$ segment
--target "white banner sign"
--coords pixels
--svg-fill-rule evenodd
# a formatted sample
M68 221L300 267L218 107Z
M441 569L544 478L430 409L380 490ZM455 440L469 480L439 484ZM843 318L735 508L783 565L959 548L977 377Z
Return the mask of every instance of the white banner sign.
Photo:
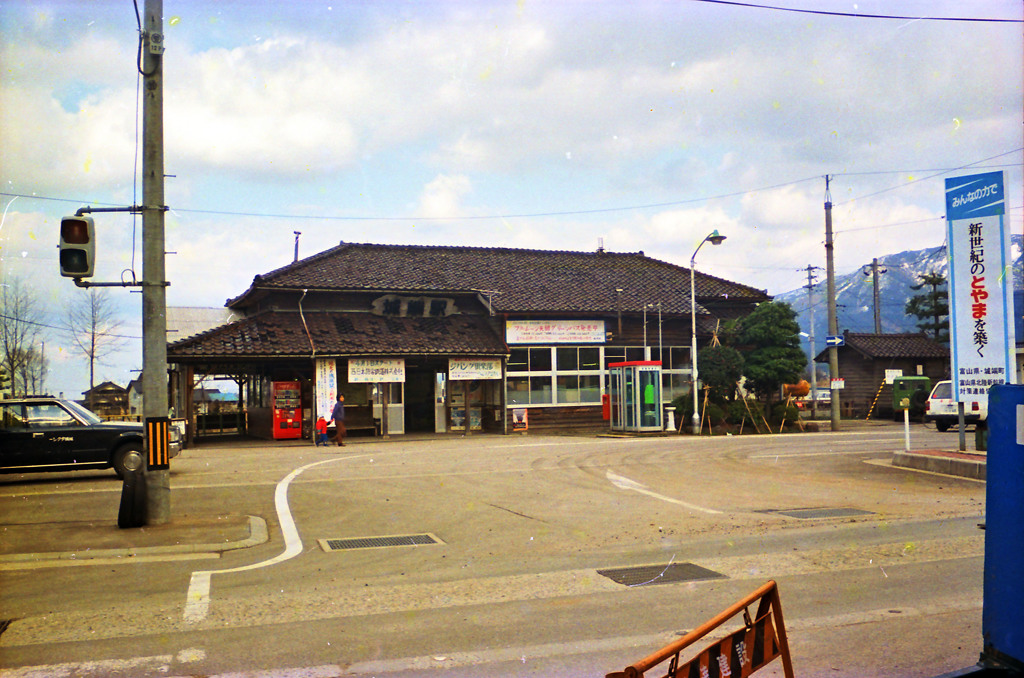
M501 379L501 359L453 359L449 359L449 380L456 380Z
M316 410L315 414L329 420L338 391L336 364L335 359L317 359L315 363L315 402Z
M349 359L348 364L348 383L388 383L405 382L405 359L369 359Z
M1005 224L1004 176L1002 171L969 176L950 178L945 180L950 276L950 327L954 397L961 402L987 402L989 386L1014 382L1014 336L1010 236Z
M508 320L506 324L506 342L510 344L547 344L570 343L603 343L605 339L605 320Z

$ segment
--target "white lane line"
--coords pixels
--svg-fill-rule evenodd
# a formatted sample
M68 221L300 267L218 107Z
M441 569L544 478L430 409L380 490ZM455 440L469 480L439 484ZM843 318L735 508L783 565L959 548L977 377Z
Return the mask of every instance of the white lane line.
M296 469L278 483L275 492L275 505L285 544L285 551L271 559L245 566L222 570L214 570L194 571L191 576L183 616L184 622L192 624L197 623L205 619L208 613L210 598L210 580L213 574L248 571L270 566L290 559L302 553L303 546L289 506L287 497L289 487L293 480L305 471L319 465L371 456L369 454L333 458L311 463Z
M640 483L614 473L609 470L606 473L606 477L612 484L621 489L633 491L670 503L676 504L692 510L712 514L718 514L722 513L721 511L699 506L657 493L650 490L644 485Z

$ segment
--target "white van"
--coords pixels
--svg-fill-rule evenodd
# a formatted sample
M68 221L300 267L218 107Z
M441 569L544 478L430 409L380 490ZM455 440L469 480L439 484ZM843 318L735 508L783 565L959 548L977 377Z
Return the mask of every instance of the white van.
M958 425L958 402L953 398L952 382L948 380L937 382L926 402L924 417L925 422L933 421L938 431L943 432ZM987 407L985 403L974 401L964 402L964 417L965 423L977 423L986 419L987 415Z

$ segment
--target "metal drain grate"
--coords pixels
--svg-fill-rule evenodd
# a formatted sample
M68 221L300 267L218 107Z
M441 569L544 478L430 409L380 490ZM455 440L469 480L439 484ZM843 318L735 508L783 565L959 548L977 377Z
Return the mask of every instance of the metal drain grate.
M832 518L874 515L874 512L850 508L809 508L807 509L771 510L763 512L783 515L794 518L801 519L809 519Z
M406 535L329 539L323 539L317 540L325 551L331 551L361 549L369 549L442 544L445 543L432 534Z
M675 563L667 565L656 565L625 568L598 570L598 574L606 577L617 583L633 587L638 586L695 581L725 578L725 575L710 570L691 563Z

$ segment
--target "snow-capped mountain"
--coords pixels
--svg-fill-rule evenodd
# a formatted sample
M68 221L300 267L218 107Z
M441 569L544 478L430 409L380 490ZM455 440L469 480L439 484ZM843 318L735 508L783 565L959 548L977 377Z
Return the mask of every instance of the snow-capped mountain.
M907 315L903 310L909 298L929 291L910 289L922 282L921 276L934 271L948 278L948 259L945 245L937 247L882 256L878 257L880 311L881 329L883 333L918 332L916 317ZM874 310L872 264L869 259L858 271L837 277L835 282L837 306L838 332L874 332ZM824 271L819 271L818 281L814 284L810 300L806 287L776 295L774 299L789 303L797 314L802 331L810 334L812 310L816 354L824 349L828 326L827 290ZM1024 236L1015 233L1011 238L1011 258L1013 262L1014 289L1024 288L1024 272L1021 267L1024 256Z

